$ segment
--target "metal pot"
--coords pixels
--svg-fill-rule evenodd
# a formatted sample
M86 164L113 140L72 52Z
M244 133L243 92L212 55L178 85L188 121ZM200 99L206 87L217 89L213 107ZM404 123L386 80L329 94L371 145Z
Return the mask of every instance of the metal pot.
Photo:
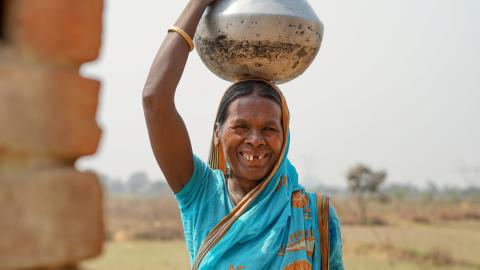
M195 34L195 45L202 60L211 71L221 78L230 81L236 81L246 79L263 79L280 83L286 82L295 78L303 73L311 63L319 51L323 34L323 26L313 10L306 0L217 0L205 11Z

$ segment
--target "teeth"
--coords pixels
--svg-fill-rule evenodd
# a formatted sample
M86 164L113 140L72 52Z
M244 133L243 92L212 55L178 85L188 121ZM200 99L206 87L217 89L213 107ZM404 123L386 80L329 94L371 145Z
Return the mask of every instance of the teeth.
M243 153L244 158L248 160L249 161L258 160L262 159L267 155L257 155L259 156L249 154Z

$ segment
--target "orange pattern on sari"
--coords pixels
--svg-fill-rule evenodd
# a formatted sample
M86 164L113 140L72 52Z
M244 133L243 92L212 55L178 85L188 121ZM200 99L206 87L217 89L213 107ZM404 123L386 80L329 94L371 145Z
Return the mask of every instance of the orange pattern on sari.
M292 207L295 208L304 208L308 206L309 200L308 196L303 192L301 191L297 191L292 194Z
M297 232L295 232L289 236L288 243L286 247L280 252L279 251L279 255L283 255L288 252L294 252L302 250L306 250L307 256L311 257L313 256L313 252L315 240L313 230L311 230L305 231L301 230Z
M307 261L303 260L301 260L288 265L288 266L283 269L284 270L310 270L312 269L312 265Z

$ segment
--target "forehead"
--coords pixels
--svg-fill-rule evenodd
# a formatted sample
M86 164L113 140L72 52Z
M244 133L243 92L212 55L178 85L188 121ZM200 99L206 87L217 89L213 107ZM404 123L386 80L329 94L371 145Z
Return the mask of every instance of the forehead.
M229 105L228 112L228 121L236 121L240 120L249 121L256 121L281 123L282 112L279 104L272 100L255 94L252 95L241 97L235 100Z

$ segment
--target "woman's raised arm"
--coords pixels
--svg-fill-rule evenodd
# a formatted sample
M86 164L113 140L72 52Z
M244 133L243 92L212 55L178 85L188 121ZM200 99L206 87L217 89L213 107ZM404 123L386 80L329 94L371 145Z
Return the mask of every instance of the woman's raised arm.
M170 32L164 40L152 64L143 92L143 105L151 146L158 164L171 188L175 192L180 191L190 178L193 172L193 157L190 140L184 123L177 111L174 101L175 92L186 63L190 49L185 40L177 32ZM213 0L190 0L175 24L193 38L198 23L205 9Z

